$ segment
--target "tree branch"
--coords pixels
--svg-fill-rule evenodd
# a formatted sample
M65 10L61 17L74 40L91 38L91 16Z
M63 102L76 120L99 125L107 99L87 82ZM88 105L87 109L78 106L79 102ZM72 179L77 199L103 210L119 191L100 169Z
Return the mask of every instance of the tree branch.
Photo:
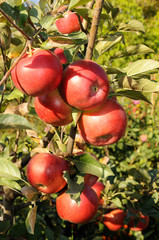
M33 41L34 40L28 40L25 46L25 47L19 56L15 61L13 65L11 67L6 73L3 77L1 81L0 82L0 87L4 82L5 84L5 82L9 76L12 70L19 61L27 51L29 49L29 45L32 45Z
M70 135L68 139L67 148L67 154L70 155L71 155L73 150L75 138L77 129L77 124L76 126L72 125L71 126Z
M96 0L96 2L93 16L91 28L90 33L90 35L87 48L86 55L85 59L92 59L94 46L95 42L98 29L98 26L100 18L101 13L104 0Z

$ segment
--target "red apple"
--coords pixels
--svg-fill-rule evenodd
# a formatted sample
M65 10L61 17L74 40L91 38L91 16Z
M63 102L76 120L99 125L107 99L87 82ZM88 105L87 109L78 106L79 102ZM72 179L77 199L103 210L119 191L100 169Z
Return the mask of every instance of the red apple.
M108 213L106 213L103 217L103 222L106 227L110 230L113 231L117 231L122 227L124 223L125 213L123 210L119 209L116 209Z
M144 215L140 212L137 212L138 217L137 215L137 217L133 216L135 217L132 216L130 222L129 221L128 225L132 231L141 231L145 229L148 225L149 223L149 217L148 215ZM135 224L135 220L138 220L137 224Z
M115 143L116 142L122 137L125 132L127 125L127 117L125 112L121 105L112 99L106 99L104 103L98 108L94 109L90 111L84 111L81 116L78 122L78 127L79 133L85 142L97 146L102 146Z
M101 181L97 182L91 187L96 193L99 199L99 205L103 205L104 200L102 199L101 194L104 189L105 189L105 185L101 182L99 182Z
M61 34L71 34L69 33L80 31L80 25L79 20L77 14L71 11L67 11L62 15L64 16L60 18L55 21L56 26L58 30ZM59 8L58 12L63 12L67 7L65 6L61 6L63 7ZM84 19L80 16L81 21Z
M24 56L16 65L11 72L11 76L15 86L21 91L27 95L36 96L42 95L54 90L58 87L61 81L63 73L63 68L61 63L58 57L52 52L48 50L45 50L39 49L37 50L33 50L31 54L27 53Z
M72 108L64 101L59 93L58 89L57 89L52 92L51 92L46 95L42 95L38 97L35 97L35 99L34 103L36 112L40 119L49 124L51 124L55 126L61 126L66 125L72 122L73 121L72 114Z
M57 55L61 62L63 64L67 63L67 59L64 53L64 50L60 48L56 48L54 51L55 54Z
M97 182L98 178L97 176L90 174L86 174L84 177L84 184L91 186L92 186Z
M103 68L92 60L78 60L68 66L64 71L63 78L60 87L60 92L65 101L70 105L81 110L89 110L95 108L99 106L104 102L107 97L109 93L109 82L108 77Z
M81 200L79 206L78 204L75 200L71 199L70 195L69 194L65 192L58 196L56 200L56 209L59 216L61 218L67 221L78 224L81 223L86 223L93 219L97 212L98 208L98 199L97 195L93 189L92 190L90 186L85 186L84 190L83 191L80 196Z
M30 184L37 189L42 192L47 193L55 193L59 191L65 187L66 183L65 179L63 177L63 172L70 169L67 163L64 159L52 154L48 153L39 153L32 157L27 166L27 177Z

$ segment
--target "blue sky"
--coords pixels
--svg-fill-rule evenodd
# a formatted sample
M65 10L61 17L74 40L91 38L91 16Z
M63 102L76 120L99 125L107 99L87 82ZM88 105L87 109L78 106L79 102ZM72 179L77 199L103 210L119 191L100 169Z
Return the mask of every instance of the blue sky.
M39 1L40 0L32 0L33 2L37 4Z

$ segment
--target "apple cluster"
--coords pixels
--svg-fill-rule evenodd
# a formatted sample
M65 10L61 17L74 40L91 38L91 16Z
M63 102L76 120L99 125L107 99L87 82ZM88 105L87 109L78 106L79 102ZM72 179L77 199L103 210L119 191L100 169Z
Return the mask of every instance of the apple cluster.
M50 153L43 152L36 155L32 157L27 166L26 172L29 183L35 188L41 192L47 194L55 193L59 193L56 199L56 209L59 217L63 219L77 224L80 223L84 223L88 222L93 219L97 212L100 203L99 198L100 200L100 195L99 190L101 191L104 189L97 185L101 185L97 181L99 178L90 174L85 174L84 179L84 187L80 196L80 205L73 199L71 197L69 193L67 193L67 183L63 175L64 171L70 171L70 165L65 159Z
M73 121L72 112L74 108L80 111L81 115L77 122L78 131L85 142L97 146L102 146L114 143L122 137L126 129L127 123L126 113L120 104L116 100L109 98L109 91L110 89L108 76L103 68L98 64L91 60L82 59L69 64L63 71L63 64L67 64L67 60L62 49L57 48L53 51L40 49L33 49L25 54L14 67L11 72L11 76L15 86L22 92L30 96L34 97L34 102L35 110L40 119L46 123L56 126L65 126ZM56 202L56 207L58 215L63 219L75 223L85 223L89 221L96 215L99 205L102 204L101 192L104 188L100 182L96 182L99 178L90 174L85 174L84 179L84 187L80 197L80 205L67 193L67 183L63 173L66 171L70 172L70 163L63 158L50 153L43 152L32 157L27 166L26 172L29 183L35 188L41 192L46 194L59 193ZM80 30L79 19L75 13L67 11L62 18L57 19L55 23L60 33L65 34ZM68 25L72 28L66 29L65 24L66 20L72 22ZM64 6L60 11L66 10Z
M127 123L126 113L120 104L115 99L108 98L110 86L107 74L101 66L94 61L82 59L74 62L66 67L64 71L62 64L59 58L60 56L58 50L57 55L49 50L35 49L30 53L26 53L23 57L13 69L11 73L12 79L16 87L25 94L35 97L35 110L40 119L49 124L56 126L63 126L73 122L72 113L73 108L79 109L82 113L77 123L79 133L85 142L97 146L103 146L108 144L112 144L119 140L123 135L126 129Z
M126 221L129 223L125 224L124 223L124 219L126 219L128 214L128 210L127 212L125 212L121 209L116 209L106 213L103 217L103 222L106 227L110 230L113 231L117 231L123 227L126 229L127 228L128 228L133 231L143 231L148 226L149 222L149 216L147 215L143 215L140 211L132 210L134 209L129 209L129 215L130 215L129 220Z
M114 143L120 139L124 133L127 125L127 120L125 112L121 105L115 100L108 98L110 88L108 76L100 65L93 61L83 59L76 61L69 65L63 70L61 58L66 62L63 50L55 49L55 51L39 49L34 49L30 52L25 54L14 67L11 73L11 76L15 86L25 94L34 97L35 110L40 119L45 122L57 126L63 126L73 122L72 113L72 109L75 108L82 112L77 124L79 133L85 142L93 145L100 146ZM64 158L48 153L40 153L32 157L27 166L27 176L29 183L39 191L47 194L63 192L56 198L56 207L58 215L63 219L75 223L84 223L89 221L97 214L98 206L102 200L95 191L92 186L96 182L98 178L87 173L84 178L84 188L80 197L80 205L78 205L64 189L67 189L67 183L63 175L64 171L69 171L69 164Z

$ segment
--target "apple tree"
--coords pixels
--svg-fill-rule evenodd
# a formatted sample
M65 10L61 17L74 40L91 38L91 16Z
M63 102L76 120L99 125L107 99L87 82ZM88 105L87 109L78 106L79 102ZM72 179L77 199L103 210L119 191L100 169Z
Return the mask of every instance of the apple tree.
M159 90L158 76L159 62L150 58L156 54L152 48L139 41L146 31L142 22L138 20L133 16L127 21L122 21L122 11L118 5L105 0L40 0L38 4L27 0L1 0L0 5L0 126L1 131L0 150L0 201L1 210L0 225L1 239L130 239L143 239L150 236L158 240L159 230L154 222L159 222L159 211L158 151L157 107L157 94ZM131 37L138 35L137 41L132 44Z

